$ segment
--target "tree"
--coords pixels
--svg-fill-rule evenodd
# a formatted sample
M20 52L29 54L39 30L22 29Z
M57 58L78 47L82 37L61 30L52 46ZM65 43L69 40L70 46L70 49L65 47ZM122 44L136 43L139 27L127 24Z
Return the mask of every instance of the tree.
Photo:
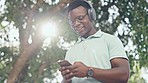
M8 83L22 82L28 80L32 83L32 82L36 83L42 81L39 79L42 79L47 76L47 77L54 78L52 70L56 69L58 66L54 63L59 59L64 58L65 50L61 49L57 43L60 44L60 38L63 38L64 42L71 42L77 39L76 38L67 24L66 14L65 13L67 4L72 0L62 0L57 3L56 0L51 0L51 4L47 1L39 0L36 1L32 0L5 0L5 9L0 15L0 20L2 28L6 34L7 32L6 28L10 28L10 24L12 24L13 28L17 28L19 32L19 38L20 46L18 47L8 46L10 47L1 46L0 54L2 55L0 58L1 59L0 64L0 70L5 69L9 69L3 72L7 72L6 74L2 73L1 75L6 75L1 79L4 80L8 77ZM148 9L148 2L145 0L109 0L103 1L95 0L91 0L95 9L97 14L96 27L97 28L109 33L117 35L122 41L125 47L128 48L126 51L130 61L131 71L131 75L137 73L142 66L147 67L146 61L148 60L147 53L148 41L147 37L148 33L148 21L146 18L148 15L147 11ZM53 38L55 39L50 42L53 43L48 46L43 47L43 41L47 38L42 36L40 32L41 28L39 25L39 20L51 20L57 23L60 27L58 28L60 32L59 37ZM5 33L1 37L4 41L10 42L9 39L9 34L4 37ZM3 21L7 21L8 25L3 27L2 23ZM131 42L134 48L133 50L129 47ZM138 69L136 72L134 67L135 65ZM28 41L30 38L32 41L30 44ZM13 38L17 40L18 42L17 38ZM138 65L134 63L138 63ZM12 57L12 62L11 60ZM33 73L36 72L38 73Z
M129 58L131 70L131 75L138 73L140 72L141 67L148 67L146 61L147 63L148 58L147 54L148 48L148 37L147 39L148 31L148 24L147 26L148 21L146 18L148 15L148 2L145 0L117 0L119 1L114 0L110 0L104 1L104 5L101 4L100 2L100 1L93 0L94 2L94 6L96 6L96 9L98 14L98 18L97 23L99 23L101 29L112 34L116 34L122 41L124 45L124 46L128 48L126 51ZM114 12L109 12L112 10L114 10ZM130 45L131 43L132 45L132 46ZM122 25L123 27L120 26ZM99 2L100 4L98 4ZM137 67L134 67L135 66ZM136 80L135 81L136 83Z
M0 18L4 18L1 20L5 20L9 22L14 22L14 26L16 26L19 30L20 49L20 55L16 61L9 75L8 79L8 83L13 83L20 80L18 79L19 75L21 78L21 72L28 67L27 60L28 62L29 58L33 57L33 55L37 55L39 52L43 44L43 40L46 39L40 36L42 34L37 33L37 31L41 28L37 27L37 24L32 24L36 22L36 19L39 19L35 16L38 15L43 11L39 11L39 7L43 6L42 4L47 7L46 9L44 8L46 7L41 8L44 10L43 13L47 12L48 10L46 10L48 8L49 8L46 3L42 0L38 0L38 1L34 3L31 1L27 0L23 1L19 1L15 0L16 1L6 0L7 11L9 11L3 14L5 15ZM47 13L48 15L51 14L51 16L65 6L68 1L69 3L69 0L61 1L60 2L54 8L50 9L50 11L50 13ZM28 41L29 37L32 37L32 42L30 45ZM36 30L33 29L33 25L34 25ZM39 39L37 38L41 39L39 41L35 41ZM25 28L23 25L25 25L26 24ZM53 5L52 3L51 6ZM18 12L20 13L15 13ZM53 2L55 2L54 0ZM33 4L33 8L32 6ZM45 63L47 63L46 61ZM35 19L35 22L34 21Z

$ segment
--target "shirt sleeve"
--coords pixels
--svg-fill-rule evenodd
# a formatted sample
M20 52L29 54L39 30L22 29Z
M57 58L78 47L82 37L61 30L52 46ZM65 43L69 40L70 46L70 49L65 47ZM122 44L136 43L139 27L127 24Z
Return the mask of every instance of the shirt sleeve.
M114 36L109 42L110 42L109 45L109 46L110 60L114 58L119 58L117 57L124 58L128 59L128 58L126 54L122 43L120 39L119 38Z

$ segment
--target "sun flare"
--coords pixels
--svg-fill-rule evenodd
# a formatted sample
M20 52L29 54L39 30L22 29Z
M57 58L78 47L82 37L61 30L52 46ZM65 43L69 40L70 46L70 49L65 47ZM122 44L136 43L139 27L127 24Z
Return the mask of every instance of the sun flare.
M56 36L57 32L57 28L55 27L57 27L55 23L51 22L47 22L42 24L41 25L41 32L43 36L48 37L52 37Z

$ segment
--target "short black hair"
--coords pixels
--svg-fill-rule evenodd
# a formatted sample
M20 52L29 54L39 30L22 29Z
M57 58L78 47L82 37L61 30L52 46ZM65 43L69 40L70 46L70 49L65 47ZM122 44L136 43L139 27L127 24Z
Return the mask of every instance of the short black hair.
M82 6L87 9L91 9L90 5L85 1L83 0L74 0L69 4L68 8L68 12L80 6Z

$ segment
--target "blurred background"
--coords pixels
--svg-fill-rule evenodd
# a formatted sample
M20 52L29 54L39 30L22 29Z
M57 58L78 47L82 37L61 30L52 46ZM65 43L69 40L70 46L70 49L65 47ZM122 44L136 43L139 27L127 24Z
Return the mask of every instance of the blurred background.
M60 59L64 59L66 51L73 45L77 42L77 35L73 32L68 23L67 16L67 5L73 0L0 0L0 83L6 83L6 81L13 83L59 83L63 79L58 70L59 66L56 62ZM131 75L128 83L148 83L148 0L89 0L93 5L96 11L97 15L97 19L95 23L96 29L100 29L105 32L112 34L119 37L124 45L124 48L129 58Z

